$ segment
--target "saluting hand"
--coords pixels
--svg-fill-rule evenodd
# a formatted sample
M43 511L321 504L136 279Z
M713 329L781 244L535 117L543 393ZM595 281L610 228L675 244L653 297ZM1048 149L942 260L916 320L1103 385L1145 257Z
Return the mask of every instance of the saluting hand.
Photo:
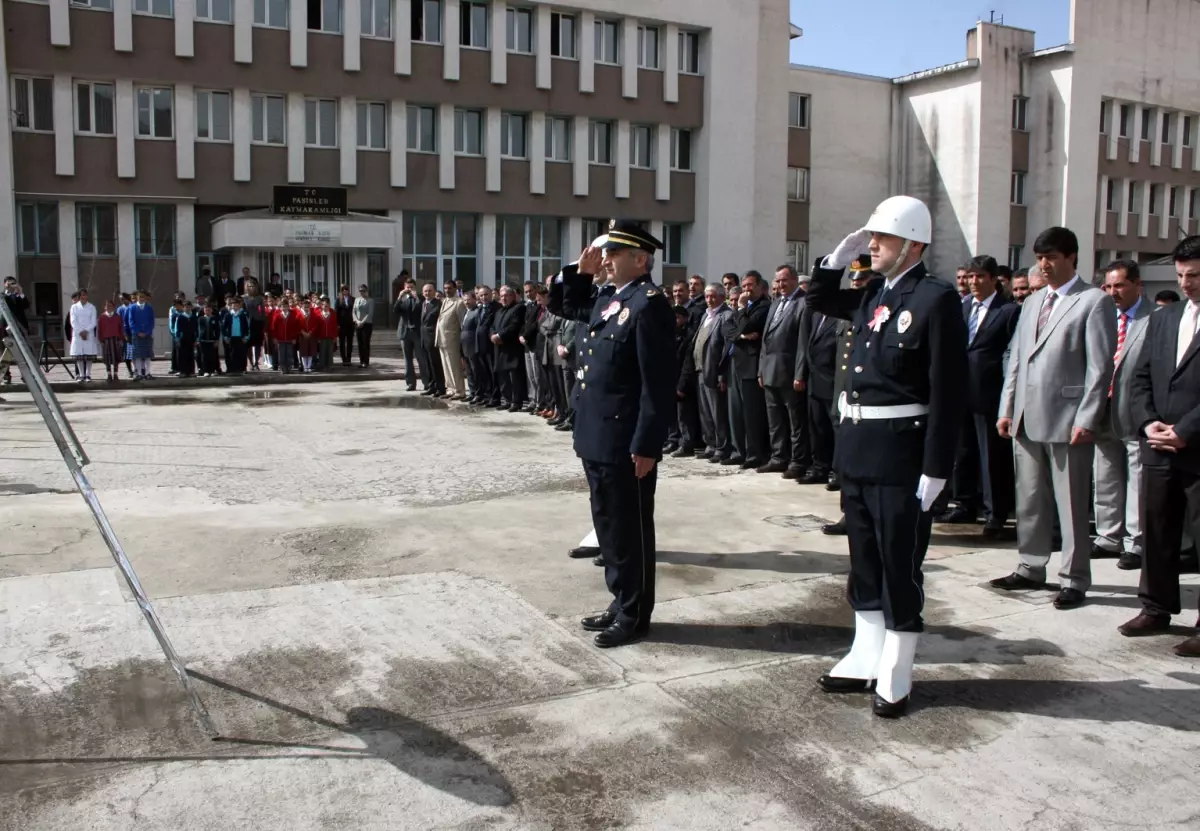
M869 245L872 233L864 228L854 232L846 237L835 249L833 253L827 258L826 263L830 268L843 269L855 262L861 255L869 252Z
M579 260L578 267L579 272L583 274L594 275L598 274L603 265L603 252L600 248L589 246L582 253Z

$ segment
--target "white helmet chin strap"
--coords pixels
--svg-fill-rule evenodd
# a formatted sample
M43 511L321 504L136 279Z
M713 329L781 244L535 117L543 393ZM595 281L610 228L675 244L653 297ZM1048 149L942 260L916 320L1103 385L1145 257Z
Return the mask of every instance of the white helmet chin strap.
M900 272L903 265L907 260L913 244L911 240L905 240L900 252L894 264L883 276L889 281L895 278Z

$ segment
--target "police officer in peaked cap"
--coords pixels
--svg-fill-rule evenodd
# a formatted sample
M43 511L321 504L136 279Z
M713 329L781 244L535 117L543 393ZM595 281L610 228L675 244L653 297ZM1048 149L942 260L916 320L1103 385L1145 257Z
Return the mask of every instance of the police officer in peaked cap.
M613 601L605 612L582 619L584 629L597 632L594 643L604 649L636 641L648 632L654 602L655 560L654 500L658 467L675 404L674 315L670 302L650 276L655 252L664 246L638 223L613 219L602 245L587 247L576 264L562 270L563 297L588 296L602 271L608 274L608 286L597 292L580 341L575 398L574 450L581 459L590 489L592 517Z
M930 276L921 260L932 236L930 211L920 200L898 195L881 203L865 227L848 236L814 273L807 303L822 314L851 321L852 342L845 390L838 395L839 426L833 465L842 482L842 499L851 557L848 597L855 614L855 633L850 653L818 682L830 694L875 691L873 713L891 719L906 712L918 637L923 628L923 562L930 539L932 520L930 509L951 475L964 404L958 385L966 373L966 331L960 299L953 285ZM842 270L869 252L876 277L861 289L841 289Z

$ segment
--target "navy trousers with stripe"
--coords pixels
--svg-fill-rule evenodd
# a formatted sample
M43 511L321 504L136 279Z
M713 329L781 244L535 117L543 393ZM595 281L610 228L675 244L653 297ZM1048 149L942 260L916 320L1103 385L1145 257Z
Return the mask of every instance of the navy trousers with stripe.
M614 598L609 607L621 624L641 628L649 624L654 605L656 551L654 520L654 500L657 478L657 466L640 481L635 477L632 459L615 464L582 460L590 491L592 517L605 567L606 583Z

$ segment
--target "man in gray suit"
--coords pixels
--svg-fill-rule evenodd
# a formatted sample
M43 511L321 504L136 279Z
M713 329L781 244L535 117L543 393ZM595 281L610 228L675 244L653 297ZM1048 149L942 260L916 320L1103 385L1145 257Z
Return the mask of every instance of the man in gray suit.
M1059 610L1081 606L1091 582L1088 512L1094 441L1104 421L1113 374L1116 343L1116 306L1108 295L1080 279L1077 273L1078 238L1067 228L1055 227L1041 233L1033 249L1048 284L1026 299L1011 346L1011 354L996 427L1001 436L1014 438L1020 567L1011 575L991 581L993 587L1006 590L1045 588L1055 513L1061 518L1063 544L1060 591L1054 602Z
M421 349L420 334L422 299L416 290L415 282L406 269L400 275L401 288L394 306L394 314L398 320L397 337L401 346L404 360L406 388L410 391L415 390L417 373L415 364L420 362ZM431 380L422 374L422 382L428 387Z
M758 469L758 473L782 473L786 479L801 479L807 473L811 460L810 444L808 434L806 393L794 388L801 317L805 314L806 304L796 271L789 265L782 265L776 272L774 280L775 295L769 310L759 358L758 381L765 393L767 415L771 446L771 459Z
M713 451L708 461L717 465L733 456L729 419L728 388L722 369L727 344L723 332L725 322L734 313L725 303L726 293L722 283L713 283L704 289L705 310L698 320L696 330L692 337L690 351L685 359L684 372L695 373L695 379L686 384L686 388L699 390L699 413L704 444Z
M1117 344L1114 357L1115 371L1109 394L1109 408L1096 439L1094 470L1096 535L1091 552L1092 558L1120 557L1118 567L1127 570L1139 569L1142 563L1143 541L1140 518L1140 494L1142 473L1138 424L1132 412L1132 380L1142 355L1149 318L1154 307L1143 295L1138 264L1131 260L1117 260L1105 269L1104 288L1117 306Z

